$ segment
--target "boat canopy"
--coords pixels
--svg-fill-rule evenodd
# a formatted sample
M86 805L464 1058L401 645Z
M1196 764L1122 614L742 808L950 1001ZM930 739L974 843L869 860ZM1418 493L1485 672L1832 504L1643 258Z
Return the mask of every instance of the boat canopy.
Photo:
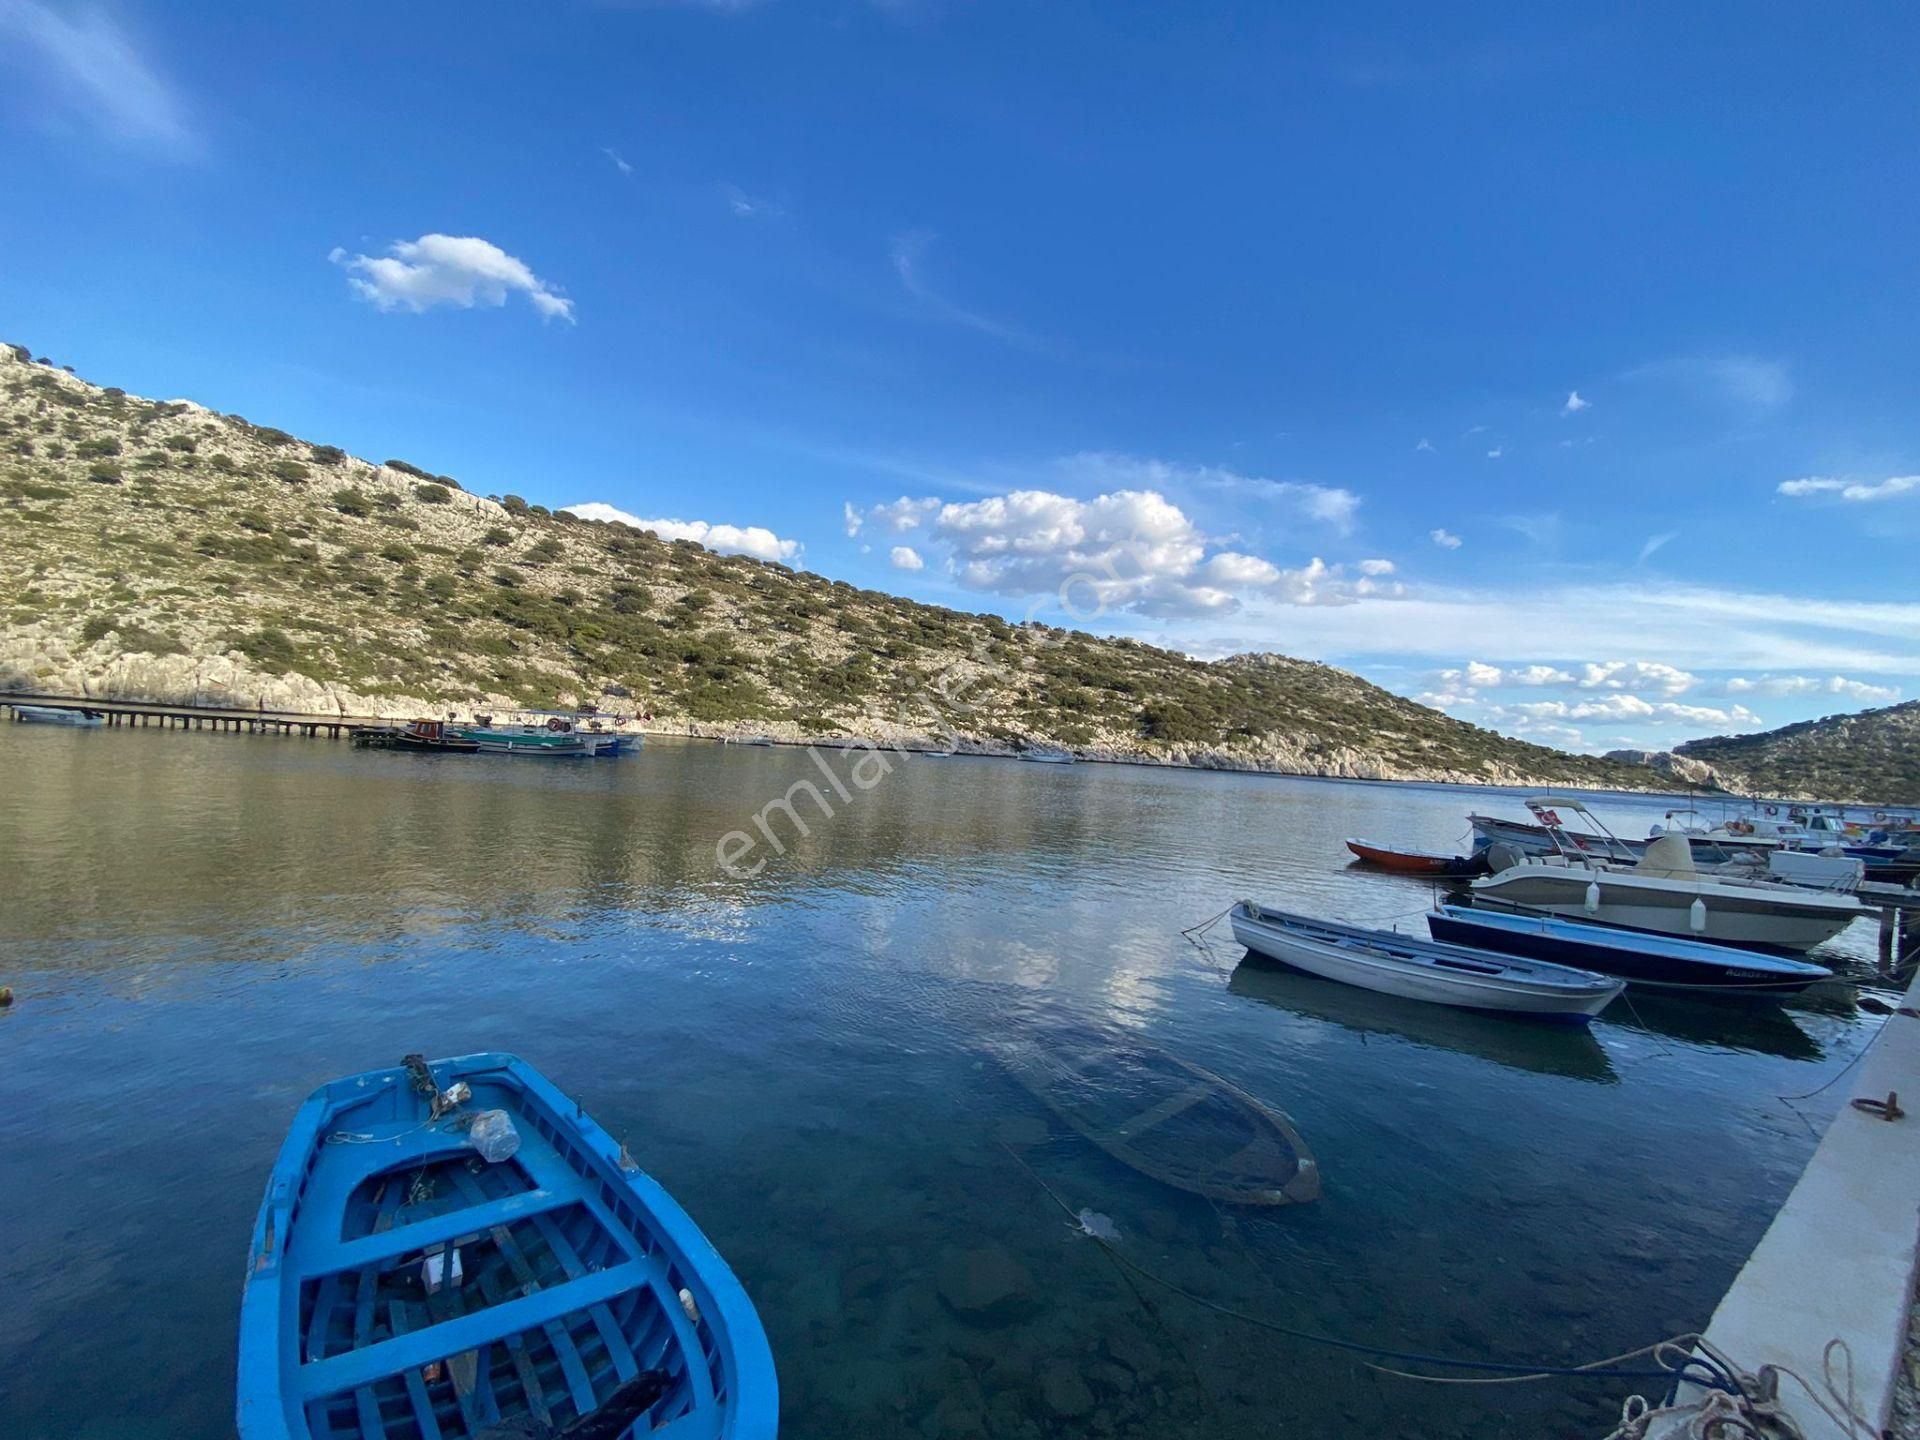
M1521 802L1527 807L1567 808L1582 813L1590 813L1582 800L1568 795L1543 794L1526 798Z

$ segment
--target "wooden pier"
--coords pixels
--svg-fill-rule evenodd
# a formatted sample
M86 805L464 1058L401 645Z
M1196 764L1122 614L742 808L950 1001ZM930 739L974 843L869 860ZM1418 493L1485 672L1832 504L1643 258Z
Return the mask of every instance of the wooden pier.
M0 692L0 703L9 707L8 714L17 721L20 717L11 707L22 704L51 709L85 710L99 714L107 726L150 727L300 735L312 738L346 739L355 728L393 724L379 717L356 717L259 710L246 711L228 708L161 704L139 701L121 701Z

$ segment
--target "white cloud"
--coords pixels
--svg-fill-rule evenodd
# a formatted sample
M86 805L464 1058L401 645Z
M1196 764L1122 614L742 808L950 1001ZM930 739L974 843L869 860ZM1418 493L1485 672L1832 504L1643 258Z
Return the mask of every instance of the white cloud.
M1726 680L1718 688L1727 695L1756 694L1777 697L1796 697L1822 694L1865 702L1885 702L1897 700L1902 692L1898 686L1881 685L1837 675L1824 678L1801 675L1785 675L1754 678L1735 677Z
M1487 451L1487 458L1491 460L1496 460L1502 458L1503 452L1503 448L1495 448Z
M1577 682L1578 688L1636 692L1657 691L1670 695L1683 693L1697 684L1697 677L1689 672L1661 662L1615 660L1601 663L1586 663Z
M1449 531L1443 527L1433 529L1430 533L1430 539L1433 544L1444 549L1455 550L1460 549L1463 543L1462 537Z
M1062 478L1084 488L1105 490L1128 489L1202 488L1224 490L1272 502L1301 517L1326 526L1341 537L1352 533L1363 498L1348 489L1304 481L1279 481L1240 473L1224 467L1191 465L1117 453L1090 451L1064 457L1053 465Z
M938 237L929 231L913 231L896 236L889 243L889 259L900 286L931 317L982 333L1002 341L1031 349L1043 348L1037 338L1017 326L956 304L933 288L926 275L926 255Z
M1638 556L1638 561L1643 564L1659 551L1679 536L1679 531L1667 531L1650 536L1643 544Z
M919 571L924 569L924 561L917 551L910 546L893 546L890 552L890 561L894 568L906 571Z
M843 502L843 518L846 535L851 538L857 536L860 532L864 523L864 516L861 511L850 502Z
M781 218L785 214L784 206L773 200L752 195L735 184L726 183L721 186L721 191L730 212L737 218L745 220L773 220Z
M1920 494L1920 475L1893 476L1877 482L1860 482L1828 477L1811 477L1786 481L1777 485L1777 493L1791 497L1804 497L1820 494L1834 494L1845 502L1872 502L1894 498L1911 493Z
M769 561L790 562L797 557L801 549L799 542L778 537L771 530L757 526L742 527L696 520L645 519L602 502L589 502L564 507L571 513L584 519L617 522L651 532L665 540L688 539L722 553L738 553Z
M89 5L47 4L37 0L0 0L0 62L12 58L44 105L29 106L42 120L63 114L114 140L183 159L198 154L201 146L183 104L171 86L138 50L130 36L102 9Z
M1669 381L1725 403L1744 408L1771 409L1788 403L1795 391L1785 362L1738 354L1734 355L1678 357L1642 365L1625 373L1623 379Z
M606 156L622 175L629 176L633 174L634 167L628 162L612 147L602 147L602 153Z
M1650 725L1676 725L1757 728L1764 723L1757 714L1737 704L1725 709L1666 701L1650 702L1632 694L1616 693L1596 699L1573 702L1555 700L1483 706L1482 713L1495 722L1559 720L1596 721Z
M1529 687L1541 687L1570 685L1574 683L1574 676L1566 671L1550 665L1536 664L1528 666L1508 669L1505 673L1506 684Z
M1574 390L1570 392L1561 410L1562 415L1572 415L1581 411L1591 408L1591 403L1581 397L1578 391Z
M943 502L934 497L912 498L903 496L897 500L873 506L864 513L849 503L842 507L849 536L858 534L863 524L870 523L893 535L905 534L919 528L940 511Z
M1209 582L1222 586L1236 587L1270 585L1278 581L1281 575L1280 568L1259 557L1231 552L1220 552L1211 557L1203 568L1203 574Z
M907 497L866 509L844 508L850 535L868 526L897 536L921 530L945 552L949 571L966 588L1013 597L1054 597L1083 620L1096 611L1126 611L1162 619L1228 614L1253 595L1295 606L1335 605L1401 594L1388 560L1363 561L1353 574L1317 558L1301 568L1287 570L1257 555L1217 549L1186 512L1155 488L1108 489L1087 500L1041 488L1021 488L966 503ZM1310 513L1350 515L1351 505L1326 499L1325 487L1284 487L1218 471L1108 455L1080 455L1058 462L1056 472L1100 480L1125 478L1270 486Z
M442 304L472 309L475 305L502 306L511 292L523 293L544 318L573 320L573 302L559 295L523 262L484 239L432 233L413 241L395 241L388 257L353 256L336 246L328 258L348 271L352 290L382 310L406 309L418 313Z
M1419 440L1414 448L1416 453L1437 453L1436 448L1429 439L1423 437Z

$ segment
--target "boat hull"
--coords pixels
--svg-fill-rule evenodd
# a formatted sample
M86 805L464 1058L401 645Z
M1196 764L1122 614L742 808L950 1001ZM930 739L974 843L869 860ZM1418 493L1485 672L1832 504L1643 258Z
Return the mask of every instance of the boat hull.
M1530 917L1501 912L1481 912L1457 906L1442 906L1426 918L1434 939L1620 976L1631 985L1662 990L1753 995L1792 995L1832 975L1824 967L1783 960L1762 953L1747 954L1729 947L1649 933L1641 943L1633 932L1552 917Z
M236 1416L240 1440L393 1440L401 1435L553 1434L584 1413L610 1425L631 1410L632 1418L606 1435L666 1427L719 1440L774 1440L779 1402L771 1354L756 1312L731 1271L683 1210L605 1132L533 1069L510 1055L485 1054L354 1076L323 1086L300 1108L275 1166L252 1235L241 1308ZM482 1156L480 1117L497 1110L511 1119L518 1147ZM470 1100L429 1108L429 1094L445 1099L458 1081L471 1088Z
M1054 1020L990 1042L988 1048L1013 1078L1076 1131L1117 1160L1161 1183L1222 1202L1261 1206L1309 1202L1320 1195L1319 1167L1286 1116L1212 1073L1145 1044L1129 1033L1074 1020Z
M16 704L11 707L20 721L27 723L47 724L75 728L96 728L106 723L101 712L76 707L48 706Z
M533 732L521 733L449 727L449 733L457 738L472 742L479 753L542 758L569 758L590 757L603 753L612 753L614 736L594 734Z
M1350 852L1360 861L1399 873L1448 878L1466 877L1485 873L1489 865L1484 855L1455 856L1426 852L1400 850L1378 845L1364 839L1347 839L1345 843Z
M1620 982L1550 963L1508 963L1507 957L1364 929L1311 921L1241 902L1229 913L1235 939L1251 952L1319 977L1398 998L1537 1020L1584 1024L1614 999L1622 989Z
M1472 882L1474 903L1596 921L1626 928L1744 948L1798 955L1834 938L1862 912L1858 902L1806 892L1803 897L1784 887L1740 886L1708 881L1667 881L1621 872L1525 863ZM1695 930L1692 906L1697 899L1705 906L1703 928ZM1598 904L1588 908L1588 890L1593 884L1599 887Z

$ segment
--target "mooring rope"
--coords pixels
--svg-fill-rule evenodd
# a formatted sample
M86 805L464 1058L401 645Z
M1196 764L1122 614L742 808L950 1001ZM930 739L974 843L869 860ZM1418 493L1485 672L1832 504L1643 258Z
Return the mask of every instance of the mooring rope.
M1559 1377L1642 1379L1690 1379L1708 1389L1728 1390L1737 1383L1714 1362L1690 1354L1679 1369L1631 1370L1612 1368L1618 1361L1657 1351L1663 1346L1681 1347L1700 1337L1685 1334L1614 1357L1575 1367L1474 1360L1403 1351L1294 1327L1223 1304L1189 1290L1135 1262L1108 1239L1088 1233L1114 1261L1146 1279L1203 1308L1250 1325L1308 1343L1379 1359L1449 1368L1500 1372L1504 1383L1520 1383ZM1079 1216L1049 1183L1004 1141L1000 1145L1066 1215L1079 1224ZM1366 1361L1370 1368L1409 1379L1427 1381L1445 1379L1400 1371ZM1704 1376L1688 1373L1686 1367L1698 1364L1710 1372Z

